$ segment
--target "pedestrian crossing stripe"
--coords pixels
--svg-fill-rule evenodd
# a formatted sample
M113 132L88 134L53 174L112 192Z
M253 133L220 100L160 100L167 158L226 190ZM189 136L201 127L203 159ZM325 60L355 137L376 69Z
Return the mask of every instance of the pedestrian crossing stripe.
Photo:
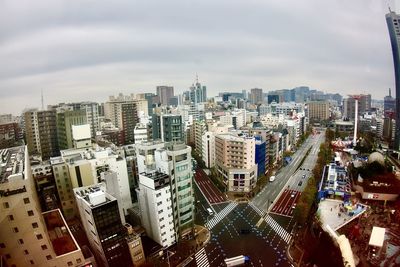
M267 213L266 211L260 209L256 206L255 206L253 202L249 202L249 205L254 209L257 214L261 216L264 221L283 239L286 243L289 243L291 238L291 235L268 214Z
M207 255L206 256L206 252L204 248L204 247L197 252L196 251L195 257L196 265L199 267L208 267L210 266Z
M205 224L205 227L209 230L210 230L215 226L231 212L238 204L239 203L233 202L229 204L224 208L224 209L217 214L209 221Z

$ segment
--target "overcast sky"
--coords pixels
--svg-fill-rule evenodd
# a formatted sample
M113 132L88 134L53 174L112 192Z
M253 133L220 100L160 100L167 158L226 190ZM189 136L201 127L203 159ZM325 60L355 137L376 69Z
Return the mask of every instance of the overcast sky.
M304 85L327 92L346 94L353 93L370 93L374 99L382 99L394 85L393 63L385 16L388 11L388 1L372 0L295 0L264 0L256 1L246 0L156 1L46 0L0 0L0 113L20 113L24 108L41 106L40 92L43 88L45 105L63 102L90 100L105 102L109 95L148 92L155 92L156 85L173 85L177 94L184 91L194 82L197 72L200 82L208 87L208 97L223 91L239 91L256 87L262 88L266 91Z

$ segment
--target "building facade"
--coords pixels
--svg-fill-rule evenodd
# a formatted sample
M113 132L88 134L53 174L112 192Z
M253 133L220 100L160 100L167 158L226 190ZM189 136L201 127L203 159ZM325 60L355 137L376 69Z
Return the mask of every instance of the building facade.
M157 86L156 88L157 94L159 98L161 104L166 105L170 104L169 103L169 101L174 95L174 88L171 86Z

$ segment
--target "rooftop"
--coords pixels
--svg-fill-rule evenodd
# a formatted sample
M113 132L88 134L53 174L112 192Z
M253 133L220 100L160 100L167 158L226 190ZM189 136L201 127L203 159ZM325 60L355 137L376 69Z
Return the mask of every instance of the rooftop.
M80 249L79 246L70 231L59 209L55 209L47 212L42 213L48 232L49 237L53 247L55 254L58 256L72 252Z
M24 174L25 152L25 146L20 146L18 147L14 147L0 150L0 183L5 183L13 180L14 179L24 179Z
M103 184L97 184L99 185L83 187L75 188L73 189L75 194L80 198L83 198L90 206L94 207L117 199L114 197L106 192Z

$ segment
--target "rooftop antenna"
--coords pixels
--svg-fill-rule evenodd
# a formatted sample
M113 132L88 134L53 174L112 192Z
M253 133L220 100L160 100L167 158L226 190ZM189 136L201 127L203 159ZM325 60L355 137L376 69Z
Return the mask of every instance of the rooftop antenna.
M41 107L43 111L44 109L44 102L43 93L43 89L41 89Z

